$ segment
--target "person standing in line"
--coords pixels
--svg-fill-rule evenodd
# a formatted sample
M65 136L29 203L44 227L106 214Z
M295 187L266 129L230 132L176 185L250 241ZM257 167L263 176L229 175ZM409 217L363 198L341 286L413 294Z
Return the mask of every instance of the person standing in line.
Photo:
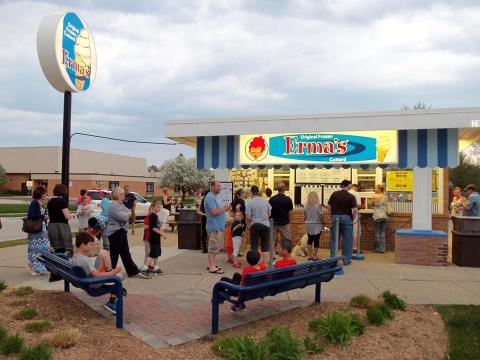
M219 181L213 181L211 184L211 191L205 196L204 201L205 212L207 219L206 224L206 228L208 235L208 259L209 265L208 269L210 273L219 274L223 274L224 270L216 265L216 256L224 246L225 236L225 220L226 212L230 211L231 207L231 204L226 204L223 207L217 197L221 190L221 185Z
M258 250L258 245L260 241L263 262L266 263L269 261L269 248L270 226L271 206L268 201L260 196L259 188L255 185L251 187L252 198L246 205L246 217L250 232L251 250Z
M303 210L304 212L304 218L306 226L306 230L308 238L307 246L308 252L308 260L319 260L318 255L319 243L321 234L324 224L323 213L322 209L317 192L312 191L308 194L307 203Z
M125 193L121 187L116 187L112 192L112 201L110 202L109 211L108 224L105 230L105 233L109 240L112 265L113 269L117 266L118 258L121 257L123 265L129 277L132 277L137 275L148 280L149 277L140 272L133 260L130 251L129 251L128 238L129 219L131 218L131 211L124 205Z
M463 207L465 210L464 215L467 216L476 217L480 217L480 196L478 192L476 191L476 187L474 184L470 184L466 186L465 190L468 198L467 199L463 201Z
M285 196L285 184L282 182L277 185L278 194L270 198L269 203L271 206L271 216L273 220L273 229L275 244L275 250L277 247L278 241L283 238L291 240L292 238L290 223L291 223L293 214L293 203L289 196Z
M80 191L80 195L81 196L77 197L76 202L77 205L81 205L84 197L88 198L87 199L87 203L90 204L91 202L91 197L87 195L87 190L85 189L81 189Z
M149 217L149 233L150 250L143 267L140 271L146 276L148 276L149 268L153 265L153 274L156 275L163 273L158 264L158 257L161 256L161 238L166 236L162 228L162 223L159 219L158 214L160 210L161 206L161 202L158 200L154 200L151 206L151 211Z
M347 266L351 264L353 233L353 219L357 214L358 211L355 197L349 193L350 185L350 181L346 180L343 180L340 185L341 189L332 193L328 202L328 206L330 210L331 218L330 256L331 257L338 256L335 252L335 240L337 229L337 221L339 226L338 230L339 236L338 240L343 239L342 253L344 260L344 265Z
M130 186L125 184L124 188L125 198L123 201L123 203L127 209L129 209L131 213L131 216L129 222L131 224L132 228L132 236L135 232L135 225L136 219L135 212L137 204L137 202L136 198L134 194L130 192Z
M381 253L385 253L385 237L386 225L388 218L388 212L387 197L384 192L384 188L383 185L376 185L375 192L372 200L373 206L373 213L374 229L376 248L373 252Z
M201 245L202 253L206 253L208 252L207 243L207 235L206 225L207 219L205 211L205 197L210 191L211 190L206 190L203 194L202 200L201 200L199 208L196 213L199 214L201 218Z
M450 204L450 214L453 218L453 216L459 217L457 216L463 216L464 210L463 203L467 200L462 196L462 192L460 187L455 187L453 190L453 199L451 203Z
M265 195L268 202L272 196L273 191L271 190L273 189L267 188L265 190Z
M88 220L93 213L94 211L92 204L88 204L88 200L85 196L83 198L80 205L78 205L77 211L77 215L79 222L79 231L82 232L86 231L88 227Z
M241 264L238 261L238 257L245 229L246 228L242 212L239 211L234 213L234 220L231 226L232 239L233 247L233 268L241 268Z
M359 232L359 227L360 215L358 212L357 215L353 220L353 252L357 252L358 248L358 237L361 236L361 232ZM358 185L356 184L352 184L350 189L349 192L355 197L357 205L357 209L360 209L361 203L361 198L359 193L358 192Z
M48 236L50 244L56 253L63 253L67 252L70 256L72 255L73 245L71 230L68 221L75 218L75 214L69 212L68 202L65 198L67 191L67 187L62 184L57 184L54 188L53 193L54 197L48 201L47 208L49 217Z
M46 224L48 217L43 206L45 202L47 194L47 190L44 186L39 186L32 192L32 200L28 209L27 218L33 220L42 220L42 228L40 232L36 233L28 233L27 237L28 239L28 247L27 251L28 255L28 267L30 271L30 274L34 276L43 274L49 272L42 263L37 260L37 255L39 250L48 251L49 246L48 235Z
M171 206L176 204L174 198L169 198L169 190L168 188L164 188L163 191L162 200L162 204L163 208L167 209L167 210L171 211Z
M108 223L108 210L110 201L108 197L108 193L106 191L102 190L100 191L100 195L102 199L99 205L100 209L101 207L101 212L99 216L101 217L105 225L106 224Z
M242 189L238 189L235 194L234 199L232 203L232 211L234 215L236 213L240 211L245 218L245 191Z

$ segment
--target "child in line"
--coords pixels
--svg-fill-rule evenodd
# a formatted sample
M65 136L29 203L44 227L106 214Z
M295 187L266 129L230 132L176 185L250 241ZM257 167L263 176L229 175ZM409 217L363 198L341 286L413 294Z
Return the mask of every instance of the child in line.
M152 211L152 207L151 205L148 209L147 215L144 219L144 234L143 238L145 251L145 254L144 263L147 259L148 255L150 251L150 241L149 243L150 231L149 226L150 220L150 216Z
M297 263L295 259L291 257L292 247L292 241L288 239L282 238L278 243L277 248L277 252L280 257L282 257L282 260L277 260L274 267L276 269L294 265L298 264Z
M245 230L245 225L243 221L243 214L240 212L236 212L234 215L234 220L231 226L232 237L233 247L233 268L241 268L241 264L238 261L238 256L240 249L242 240Z
M149 235L150 251L142 269L141 270L142 274L148 276L148 272L149 266L154 266L153 273L154 275L161 274L162 272L158 264L158 257L161 256L161 238L165 237L165 233L162 227L163 223L159 220L158 213L160 210L161 204L159 200L155 200L152 204L152 210L149 216Z
M77 216L79 220L79 231L86 231L88 227L88 220L90 216L94 211L93 207L92 206L88 201L87 197L85 196L81 198L81 203L78 207L77 212Z
M234 273L233 278L222 277L221 280L227 282L237 285L243 285L245 278L247 274L267 270L267 268L264 264L260 262L261 255L258 251L254 249L247 252L246 257L247 261L249 265L243 268L242 274L238 273L239 272ZM246 307L244 303L236 305L232 305L231 309L234 311L241 310L245 309Z
M93 247L94 245L94 238L86 232L79 232L76 236L75 244L76 248L71 262L83 269L86 274L91 277L114 276L118 276L122 281L125 279L125 275L122 271L122 267L118 266L112 270L109 252L103 249L99 253L93 266L90 261L88 255L94 251ZM115 314L116 312L116 294L110 294L110 298L108 302L103 305L105 309ZM124 295L126 295L126 290L124 289ZM102 287L102 284L97 285Z

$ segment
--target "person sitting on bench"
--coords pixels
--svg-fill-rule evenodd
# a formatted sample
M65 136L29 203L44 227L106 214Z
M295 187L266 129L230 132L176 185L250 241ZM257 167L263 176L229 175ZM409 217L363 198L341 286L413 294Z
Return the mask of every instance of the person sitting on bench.
M125 279L125 275L122 271L122 267L118 266L114 269L111 268L111 260L108 251L102 249L96 258L94 266L90 261L88 255L92 252L94 243L94 238L86 232L79 232L76 236L75 244L76 248L71 262L83 269L86 274L93 277L110 276L118 276L122 281ZM104 304L104 308L112 313L116 314L116 297L114 294L110 294L110 298L108 302ZM124 289L124 295L126 295L126 290ZM103 286L102 284L94 286Z
M274 268L277 269L289 266L296 265L297 263L295 259L291 257L292 248L293 248L291 240L284 238L278 242L277 249L277 251L278 255L282 257L284 259L276 261Z

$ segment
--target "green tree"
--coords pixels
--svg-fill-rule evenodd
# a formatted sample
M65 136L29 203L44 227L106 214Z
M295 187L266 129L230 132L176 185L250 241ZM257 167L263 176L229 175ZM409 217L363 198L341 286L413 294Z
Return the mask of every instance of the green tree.
M201 187L207 188L209 181L213 180L213 171L202 169L197 169L196 164L196 158L187 159L183 155L179 155L175 159L167 160L161 165L160 165L158 170L160 174L160 187L168 187L173 189L178 192L178 191L182 191L182 199L184 198L187 192L195 190Z
M7 177L5 169L1 166L1 163L0 165L0 184L3 184L7 182Z
M415 104L414 104L412 108L411 109L409 105L402 105L401 110L412 110L410 109L416 110L427 109L431 109L431 105L429 106L428 106L423 102L419 102Z
M477 164L473 163L471 159L466 157L464 153L460 153L460 163L458 167L449 170L449 174L450 180L454 186L460 186L462 189L469 184L475 184L478 188L480 185L480 168Z

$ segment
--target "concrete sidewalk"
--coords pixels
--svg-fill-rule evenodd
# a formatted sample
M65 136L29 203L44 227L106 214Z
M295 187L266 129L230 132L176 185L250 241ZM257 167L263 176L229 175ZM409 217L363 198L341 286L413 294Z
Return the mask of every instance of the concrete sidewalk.
M152 346L158 348L185 342L208 335L210 331L210 296L214 284L221 276L209 274L206 270L207 257L199 251L181 250L175 248L176 234L169 234L169 238L162 250L161 266L165 273L148 280L133 278L126 281L129 294L126 300L125 313L126 329ZM345 269L345 275L336 277L330 282L322 285L322 301L349 301L352 296L360 294L376 297L386 290L392 290L410 303L423 304L480 304L480 268L462 268L452 265L445 267L429 267L393 264L393 254L376 254L366 252L367 261L355 262ZM223 304L220 319L220 330L237 326L284 311L312 303L314 298L314 287L303 289L248 303L247 311L239 313L230 312L229 304ZM44 276L31 277L25 268L26 258L26 245L0 249L0 280L4 280L11 286L30 285L38 289L63 290L63 282L49 283ZM113 317L101 305L107 298L91 298L79 290L72 291L79 299L104 316ZM140 238L142 231L137 231L135 236L131 236L131 251L134 259L139 266L143 262L144 250ZM222 253L219 257L219 265L225 268L227 277L234 273L233 268L225 262L226 255ZM326 251L322 251L322 256L326 256ZM298 258L299 262L306 259Z

